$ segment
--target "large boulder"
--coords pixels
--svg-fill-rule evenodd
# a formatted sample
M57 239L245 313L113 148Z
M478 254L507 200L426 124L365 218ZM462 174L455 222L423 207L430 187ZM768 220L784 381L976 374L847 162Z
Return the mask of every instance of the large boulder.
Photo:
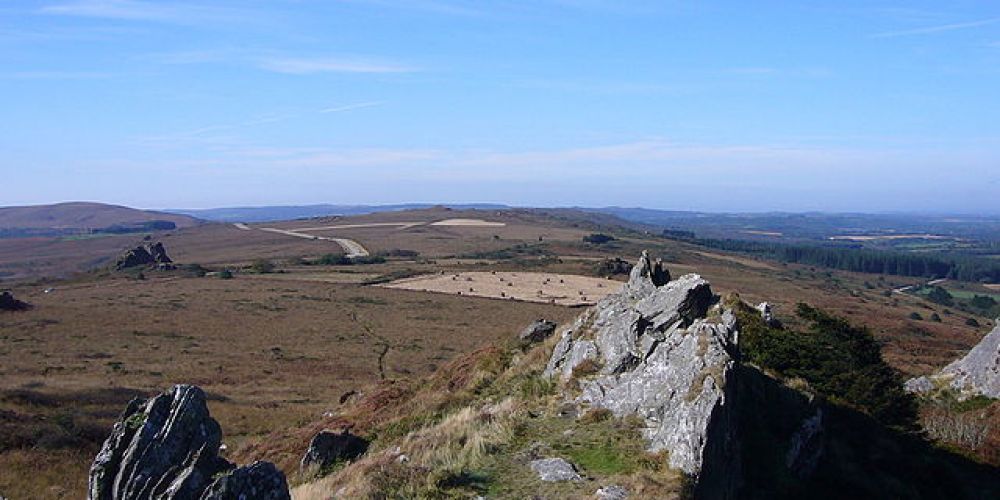
M355 460L367 451L369 445L368 441L351 433L346 428L338 432L326 430L322 431L315 435L301 461L301 467L304 469L317 468L321 470L330 466L339 461Z
M10 291L0 292L0 311L23 311L31 308L30 304L17 299L14 296Z
M145 243L122 253L117 259L114 266L116 270L122 270L134 267L152 267L171 268L173 262L167 254L162 243L157 242L155 243Z
M734 367L739 358L736 318L732 312L720 310L708 283L698 275L690 274L668 282L662 281L668 274L644 253L631 272L629 281L620 292L607 296L563 332L546 367L546 375L577 384L566 384L566 393L577 405L610 409L616 416L636 415L646 422L643 431L649 451L668 451L670 465L696 479L696 492L705 497L725 498L734 496L740 480L738 445L736 434Z
M282 500L290 498L284 475L270 464L255 464L249 467L238 468L218 455L222 435L220 425L210 416L203 391L195 386L177 385L172 390L147 400L136 399L130 402L117 422L91 467L88 496L91 500L146 499L197 499L260 498Z

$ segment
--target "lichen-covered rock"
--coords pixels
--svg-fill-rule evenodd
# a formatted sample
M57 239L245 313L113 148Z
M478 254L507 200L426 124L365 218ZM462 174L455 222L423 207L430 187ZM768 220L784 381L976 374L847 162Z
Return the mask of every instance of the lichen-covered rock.
M177 385L172 390L147 400L136 399L130 402L95 459L90 471L88 497L93 500L142 499L182 499L199 498L212 483L233 473L234 465L218 456L221 439L221 428L209 414L204 392L196 386ZM287 484L284 488L286 496L277 498L287 498Z
M326 430L320 432L313 437L307 450L301 461L302 469L315 468L322 469L328 467L338 461L356 459L367 451L369 444L367 440L352 434L346 428L338 432Z
M609 485L599 488L595 493L595 498L599 500L624 500L628 498L628 492L624 487L617 485Z
M984 396L992 398L1000 398L1000 319L997 319L995 328L988 334L962 358L951 363L942 370L941 374L953 376L951 387L967 394Z
M616 416L637 415L646 422L643 431L649 451L669 451L669 465L696 478L698 490L704 495L717 498L732 497L739 483L738 446L736 435L734 366L739 357L736 318L730 311L710 310L716 300L707 282L698 275L687 275L666 283L659 283L657 268L645 253L633 269L628 283L620 292L606 297L563 332L546 369L545 375L565 380L575 377L581 393L573 396L577 404L610 409ZM582 377L578 368L586 359L599 368Z
M757 309L760 313L762 318L767 326L775 328L781 327L781 323L774 316L772 310L772 306L767 302L762 302L757 305Z
M992 398L1000 398L1000 319L997 319L995 328L981 339L965 356L952 362L936 374L914 378L905 382L904 387L907 391L917 394L928 394L934 392L935 388L947 386L958 392L961 398L980 395Z
M546 458L532 461L530 464L531 469L537 474L540 480L548 482L571 481L579 481L583 479L576 470L575 466L564 459L558 458Z
M910 393L919 394L926 394L932 392L934 389L934 383L926 376L921 376L907 380L904 384L904 389Z
M551 321L543 319L539 319L524 329L519 336L520 340L534 343L543 341L553 334L557 325Z

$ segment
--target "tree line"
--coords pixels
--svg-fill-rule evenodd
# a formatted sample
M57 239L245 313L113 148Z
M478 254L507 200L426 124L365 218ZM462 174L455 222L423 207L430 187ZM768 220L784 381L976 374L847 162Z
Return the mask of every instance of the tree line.
M956 279L963 281L1000 283L1000 263L983 258L960 256L942 256L856 248L790 244L732 239L707 239L684 235L679 237L675 231L664 231L663 237L688 242L714 249L751 254L782 262L795 263L858 272L916 277Z

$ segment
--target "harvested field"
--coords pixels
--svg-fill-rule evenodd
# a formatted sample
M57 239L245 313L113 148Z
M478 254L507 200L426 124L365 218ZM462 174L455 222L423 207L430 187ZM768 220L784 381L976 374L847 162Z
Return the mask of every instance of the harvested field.
M479 219L448 219L431 223L430 225L437 226L461 226L484 227L501 227L506 225L506 223L500 222L492 222Z
M605 279L574 275L531 272L462 272L425 275L398 280L382 286L389 288L412 290L531 302L548 303L567 306L591 305L610 293L615 293L623 283Z

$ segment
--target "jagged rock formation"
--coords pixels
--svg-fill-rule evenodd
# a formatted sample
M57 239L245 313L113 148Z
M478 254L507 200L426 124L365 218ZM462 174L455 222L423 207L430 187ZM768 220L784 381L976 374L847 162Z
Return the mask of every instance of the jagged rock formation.
M344 429L339 432L325 430L320 432L312 439L308 448L300 463L302 469L316 468L321 469L328 467L341 460L354 460L366 452L369 445L368 441L350 433L348 429Z
M222 435L220 426L209 414L203 391L197 387L179 384L170 391L147 400L133 399L117 422L91 467L88 496L92 500L147 499L230 499L249 498L269 500L285 500L290 498L285 476L271 464L262 462L243 467L237 467L218 455Z
M915 378L906 382L905 388L911 392L918 393L930 393L937 387L946 385L957 391L964 396L982 395L992 398L1000 398L1000 319L997 319L995 328L988 334L962 358L951 363L945 367L937 374Z
M0 311L23 311L31 308L30 304L20 300L16 299L12 293L8 291L0 292Z
M540 342L551 336L554 332L557 325L551 321L543 319L539 319L534 322L523 330L519 336L520 340L528 342Z
M158 242L154 243L146 243L126 251L118 257L114 265L115 270L123 270L129 268L141 266L148 267L173 268L172 261L167 254L162 243Z
M736 439L734 366L739 358L736 319L731 311L721 311L712 305L717 301L708 283L698 275L686 275L674 281L664 282L669 276L659 263L651 263L648 254L644 254L632 270L629 281L619 293L607 296L562 333L546 368L546 375L568 381L576 379L581 393L572 396L577 404L610 409L616 416L637 415L645 421L644 433L650 451L668 450L670 465L696 478L698 492L706 497L721 498L733 496L739 483L738 444Z

